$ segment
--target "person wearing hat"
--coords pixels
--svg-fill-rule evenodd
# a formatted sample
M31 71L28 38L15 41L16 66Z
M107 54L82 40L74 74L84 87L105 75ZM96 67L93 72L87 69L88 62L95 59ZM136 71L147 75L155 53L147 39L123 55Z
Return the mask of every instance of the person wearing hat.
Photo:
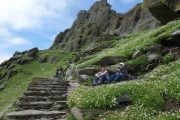
M125 80L128 75L128 72L126 68L125 69L125 64L124 63L120 63L118 67L119 70L115 73L110 76L108 80L108 83L111 83L112 81L119 82L123 80Z

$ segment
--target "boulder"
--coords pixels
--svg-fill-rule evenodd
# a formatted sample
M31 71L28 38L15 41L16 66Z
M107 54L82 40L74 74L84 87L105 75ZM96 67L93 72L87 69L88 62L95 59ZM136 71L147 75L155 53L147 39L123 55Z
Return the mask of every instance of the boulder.
M163 47L162 44L156 44L152 46L150 46L149 51L149 53L154 53L161 52Z
M84 83L88 80L88 76L83 74L78 76L79 83Z
M99 68L95 67L85 67L87 68L79 69L77 71L79 75L83 75L94 76L99 70Z
M180 37L180 29L176 30L175 32L171 33L172 37L176 37L174 38Z
M71 107L71 112L75 119L78 120L84 120L83 117L83 115L80 109L76 106L72 108Z
M126 94L125 95L121 95L118 97L117 97L116 101L118 105L127 105L132 103L132 100L130 96Z
M68 77L74 75L76 71L76 68L74 64L70 64L69 68L66 70L65 76Z
M44 57L39 58L38 62L39 60L39 63L43 63L47 62L48 57L46 56L42 56Z
M116 64L120 62L124 62L128 60L126 59L128 58L124 57L111 56L108 56L104 57L98 61L93 64L98 65L105 66L112 65Z
M152 53L147 56L148 58L148 62L154 62L160 60L161 55L158 53Z
M74 77L73 76L69 76L65 78L67 79L65 80L69 81L74 80Z
M142 54L141 50L138 50L134 52L132 58L133 59L135 59L141 56Z
M58 58L57 57L53 55L54 56L50 56L48 59L49 62L52 63L57 63L58 62Z
M151 63L147 64L143 70L148 71L153 69L159 64L156 62Z

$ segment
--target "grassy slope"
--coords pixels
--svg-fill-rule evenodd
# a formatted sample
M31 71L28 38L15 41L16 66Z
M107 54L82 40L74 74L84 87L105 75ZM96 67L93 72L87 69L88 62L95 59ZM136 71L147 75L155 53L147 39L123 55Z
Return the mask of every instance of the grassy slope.
M86 66L90 65L98 61L104 57L109 56L120 56L124 57L131 58L132 55L135 51L140 50L144 52L148 50L149 47L156 43L161 41L162 40L169 38L171 33L178 29L180 29L180 21L175 21L177 22L172 22L167 25L154 30L147 31L134 33L127 36L127 37L119 39L120 40L116 43L115 47L106 49L101 52L91 56L93 56L93 58L92 58L89 56L88 55L89 60L84 61L76 66L79 68L82 68Z
M178 111L170 112L159 112L165 108L165 103L161 93L167 93L168 97L172 99L180 102L180 60L176 61L165 65L161 65L151 72L143 76L142 79L134 81L124 82L108 85L104 85L96 87L88 87L82 86L73 91L69 97L68 100L69 107L72 107L76 105L81 108L110 108L116 106L116 99L119 95L128 94L132 97L133 101L133 105L129 106L122 112L117 112L109 114L104 119L120 120L118 119L127 120L135 119L138 120L154 120L152 119L159 120L175 120L180 119L180 114ZM147 51L150 46L164 39L171 37L169 34L180 28L180 21L170 23L167 25L154 30L139 33L135 33L117 42L115 47L107 49L95 55L95 57L88 60L77 65L77 67L82 68L97 61L106 56L124 56L128 57L132 56L133 52L139 49L143 51ZM128 61L129 63L136 64L141 64L136 60L134 61ZM141 62L147 61L143 58L144 57L140 58ZM101 116L106 116L105 114Z
M0 111L6 111L8 106L10 107L25 91L28 85L33 79L35 77L52 78L55 72L56 66L61 65L65 68L68 64L68 58L69 60L72 56L72 54L70 53L63 53L59 51L50 50L46 51L42 51L38 53L38 58L44 56L48 56L53 55L57 56L60 61L58 63L54 64L50 63L46 63L40 64L38 61L38 60L33 61L28 64L22 65L17 65L16 68L22 71L10 79L8 84L5 89L1 90L0 93Z

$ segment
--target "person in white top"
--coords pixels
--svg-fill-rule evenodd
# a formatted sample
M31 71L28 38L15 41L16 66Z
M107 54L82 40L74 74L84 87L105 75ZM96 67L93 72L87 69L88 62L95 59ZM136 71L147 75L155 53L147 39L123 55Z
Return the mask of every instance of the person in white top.
M100 71L94 75L96 76L95 77L93 81L93 85L95 86L99 84L103 83L109 79L109 74L107 69L105 68L107 67L102 67Z

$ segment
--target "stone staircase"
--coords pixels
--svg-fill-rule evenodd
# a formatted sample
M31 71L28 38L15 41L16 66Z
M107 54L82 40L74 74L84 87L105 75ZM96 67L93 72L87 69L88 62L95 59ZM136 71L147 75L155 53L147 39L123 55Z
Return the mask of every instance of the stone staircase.
M38 79L32 82L29 86L27 90L21 98L19 98L19 102L15 104L17 110L7 115L8 119L9 120L66 120L67 107L66 102L67 92L68 82L57 79L53 79L53 80L45 78L38 78Z

